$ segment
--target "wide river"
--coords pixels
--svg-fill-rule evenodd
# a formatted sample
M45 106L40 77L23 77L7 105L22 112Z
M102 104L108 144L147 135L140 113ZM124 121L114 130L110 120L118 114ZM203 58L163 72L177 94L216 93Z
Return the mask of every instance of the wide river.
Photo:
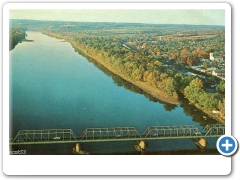
M110 72L90 58L86 58L75 51L71 44L65 41L49 37L38 32L27 32L27 39L35 40L32 42L23 42L18 44L10 53L10 140L14 137L19 130L55 129L59 128L68 129L72 129L78 137L85 128L104 127L136 127L139 132L143 133L148 126L196 125L201 131L208 123L209 125L217 122L184 101L182 105L173 105L159 101L146 94L136 87ZM182 140L153 140L148 142L147 152L154 154L199 154L203 153L189 138ZM133 145L137 143L133 141L128 142L86 143L81 145L85 150L93 154L138 154L135 150ZM27 154L72 154L72 149L75 144L68 144L56 145L33 145L17 147L27 149ZM205 154L217 153L215 145L217 138L207 138L208 143Z

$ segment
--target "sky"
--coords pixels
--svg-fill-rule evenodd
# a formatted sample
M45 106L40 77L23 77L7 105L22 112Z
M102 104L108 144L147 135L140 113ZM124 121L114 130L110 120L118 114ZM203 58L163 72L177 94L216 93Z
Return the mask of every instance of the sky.
M207 25L225 25L225 11L220 9L186 9L176 10L170 9L154 10L144 9L146 10L136 9L132 10L124 9L113 10L109 9L103 10L104 9L88 10L84 9L64 10L48 10L50 9L34 10L29 9L27 10L19 10L10 10L10 19L28 19L41 20L64 21L92 22L130 22L139 23L162 24L184 24Z

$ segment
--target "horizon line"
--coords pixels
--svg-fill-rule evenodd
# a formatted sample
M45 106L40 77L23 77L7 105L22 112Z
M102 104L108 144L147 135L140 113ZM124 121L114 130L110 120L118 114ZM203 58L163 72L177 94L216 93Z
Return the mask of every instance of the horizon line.
M185 25L202 26L218 26L225 27L225 25L217 25L201 24L174 24L168 23L170 24L162 23L150 23L134 22L122 22L106 21L81 21L65 20L49 20L33 19L11 19L11 18L8 20L23 20L28 21L26 20L35 21L40 21L57 22L66 22L83 23L115 23L132 24L139 24L156 25Z

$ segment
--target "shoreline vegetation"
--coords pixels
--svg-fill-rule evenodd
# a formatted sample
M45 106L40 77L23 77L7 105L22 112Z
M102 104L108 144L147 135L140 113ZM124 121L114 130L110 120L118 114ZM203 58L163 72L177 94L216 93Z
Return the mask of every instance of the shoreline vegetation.
M16 28L10 28L9 37L10 35L9 40L9 50L15 49L14 48L18 43L20 43L25 40L26 33L24 32L26 31Z
M125 80L138 87L155 98L168 103L176 105L180 104L180 102L171 97L164 92L159 89L153 87L148 85L147 83L139 81L134 81L128 77L127 77L120 73L111 66L112 65L108 63L103 60L102 59L87 52L87 50L82 49L77 46L74 42L70 42L74 49L78 51L81 54L89 57L93 59L102 65L107 69L113 73L119 76Z
M144 82L139 81L135 81L124 75L120 73L109 63L100 58L95 55L91 54L85 49L80 48L77 44L68 37L60 34L54 33L43 32L43 34L47 35L51 37L54 37L58 39L64 39L64 40L69 42L75 50L77 50L80 54L84 55L93 59L102 65L107 69L113 73L119 76L125 80L138 87L144 91L157 99L161 101L167 102L167 103L176 105L180 104L180 101L177 100L170 96L165 92L161 90L151 86Z
M138 87L155 98L170 104L178 105L182 103L178 100L179 99L172 96L171 96L165 92L165 91L152 86L145 82L140 81L136 81L130 78L116 70L111 63L108 62L103 60L104 57L101 57L101 55L96 55L92 54L89 50L80 46L79 46L78 42L74 41L75 40L68 35L63 35L55 32L47 31L43 31L42 33L48 36L53 37L59 39L63 39L71 44L74 49L82 55L89 57L93 59L113 73L119 76L125 80ZM189 100L189 104L191 104L209 116L217 121L222 124L225 124L225 120L224 117L219 114L219 112L215 112L210 110L202 109L198 103L194 103Z

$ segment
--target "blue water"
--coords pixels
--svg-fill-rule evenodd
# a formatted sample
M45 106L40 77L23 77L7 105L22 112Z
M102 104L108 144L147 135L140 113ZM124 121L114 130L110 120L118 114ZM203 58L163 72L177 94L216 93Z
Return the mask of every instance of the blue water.
M79 136L85 128L92 127L114 127L135 126L140 133L143 133L145 129L149 126L180 125L195 125L201 129L208 123L203 120L198 120L202 114L198 111L193 114L186 113L188 110L179 105L166 110L169 105L165 103L156 102L152 101L144 95L129 90L123 86L119 86L112 78L74 50L70 43L43 35L39 32L27 32L27 38L35 41L31 42L24 42L17 45L10 53L10 123L11 131L10 138L14 137L19 130L30 129L53 129L57 128L72 129ZM182 149L197 149L195 145L189 140L179 140L177 144L175 141L162 142L160 143L155 141L149 145L151 150L158 150L159 148L163 150ZM99 148L96 152L108 153L110 148L104 150ZM207 147L215 147L215 140L209 140L214 142ZM120 149L119 151L129 151L129 147Z

